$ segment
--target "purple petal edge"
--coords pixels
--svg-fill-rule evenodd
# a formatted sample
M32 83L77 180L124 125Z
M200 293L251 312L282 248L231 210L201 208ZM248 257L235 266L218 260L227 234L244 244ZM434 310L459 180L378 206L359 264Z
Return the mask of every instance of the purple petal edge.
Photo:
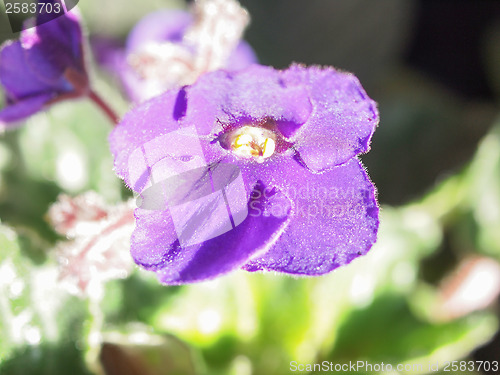
M170 215L166 211L158 212L148 212L136 210L137 226L132 237L131 252L135 261L144 267L155 270L161 283L175 285L209 280L239 268L253 256L265 251L279 235L288 223L288 216L263 218L250 215L237 227L217 237L199 244L182 248L172 235L173 229ZM264 209L272 197L261 196L250 200L249 205L255 208ZM152 264L143 263L146 261L156 263Z
M299 192L288 198L294 202L290 223L275 245L263 256L250 261L242 268L248 271L258 271L262 270L275 271L296 275L312 276L324 274L349 263L354 259L367 253L376 241L379 222L379 210L376 198L376 190L360 161L354 158L347 163L322 174L311 174L292 165L286 166L287 171L281 175L288 174L288 181L303 181ZM293 191L284 186L279 188L286 193Z

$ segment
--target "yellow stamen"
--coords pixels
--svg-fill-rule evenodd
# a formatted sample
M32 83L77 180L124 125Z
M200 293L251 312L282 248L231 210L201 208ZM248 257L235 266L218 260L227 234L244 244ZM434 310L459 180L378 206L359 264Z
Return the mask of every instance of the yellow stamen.
M248 146L252 141L253 140L251 136L247 134L239 134L234 141L233 146L233 148L239 148L243 146Z
M275 150L275 141L273 140L274 139L268 138L264 141L263 148L262 158L267 158L273 155Z
M274 138L272 132L266 129L256 127L246 126L237 130L236 134L233 134L231 145L231 148L236 155L243 158L254 158L260 163L274 154L276 147L276 143Z

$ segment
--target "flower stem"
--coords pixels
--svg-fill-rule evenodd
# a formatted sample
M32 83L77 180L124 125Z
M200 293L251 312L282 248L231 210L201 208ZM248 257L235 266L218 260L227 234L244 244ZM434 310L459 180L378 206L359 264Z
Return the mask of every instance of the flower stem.
M113 126L116 126L119 122L120 119L116 113L105 100L94 91L91 90L88 95L88 96L104 113L113 124Z

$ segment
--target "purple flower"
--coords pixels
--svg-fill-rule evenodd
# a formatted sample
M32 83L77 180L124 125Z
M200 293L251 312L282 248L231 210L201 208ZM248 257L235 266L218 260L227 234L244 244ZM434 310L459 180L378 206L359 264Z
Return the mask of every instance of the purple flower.
M1 46L0 53L0 81L6 92L6 106L0 112L0 125L12 126L14 122L21 120L60 100L82 96L88 92L88 79L85 65L82 41L82 30L80 24L79 17L75 11L70 11L45 23L47 14L39 15L37 21L39 25L22 31L19 41L8 41ZM59 1L53 1L54 4L60 4L64 8L64 4Z
M163 284L178 284L208 280L240 267L249 271L269 270L298 275L320 275L346 264L368 251L376 240L379 220L375 189L357 156L368 151L371 137L378 123L377 104L368 97L355 76L329 68L294 66L282 71L256 65L235 73L220 71L205 74L193 85L167 92L144 103L128 113L110 137L116 172L142 198L135 212L136 227L131 240L131 253L136 263L157 273Z
M138 102L151 98L169 89L192 83L203 73L223 68L238 70L258 61L251 47L245 42L240 40L249 19L247 12L235 0L197 0L194 5L192 12L177 10L165 10L152 13L143 18L134 28L128 37L125 51L100 51L99 55L103 57L102 62L112 71L117 71L130 98Z

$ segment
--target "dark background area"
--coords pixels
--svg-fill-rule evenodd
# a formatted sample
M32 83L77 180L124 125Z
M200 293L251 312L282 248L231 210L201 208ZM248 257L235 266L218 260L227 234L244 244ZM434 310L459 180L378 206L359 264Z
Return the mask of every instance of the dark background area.
M500 1L421 0L417 1L383 0L372 1L360 0L339 1L325 0L309 0L306 7L303 0L241 0L252 16L252 22L245 36L258 53L261 63L281 68L293 62L333 66L352 72L359 78L369 95L379 103L381 122L372 142L373 151L362 157L378 190L381 203L399 204L416 199L445 177L463 167L475 151L478 141L487 131L497 114L500 39Z

